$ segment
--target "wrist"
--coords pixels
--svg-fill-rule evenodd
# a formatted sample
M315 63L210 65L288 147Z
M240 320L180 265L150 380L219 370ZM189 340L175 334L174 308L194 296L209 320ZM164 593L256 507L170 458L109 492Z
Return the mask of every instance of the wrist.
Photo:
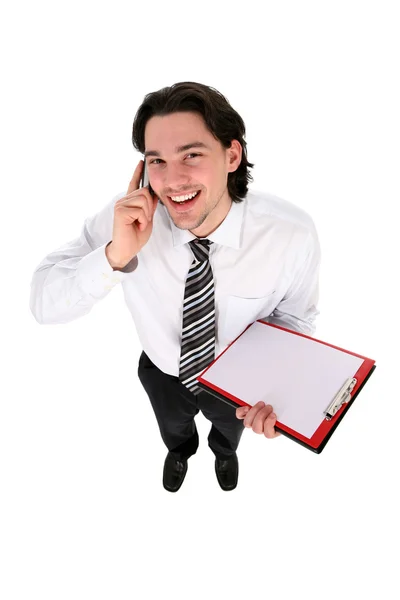
M110 246L112 242L111 241L106 245L105 250L105 254L108 261L110 265L113 269L119 268L119 266L117 262L114 259L111 252L110 247Z
M131 258L128 262L122 263L114 259L110 246L112 244L112 240L105 246L105 251L106 257L110 265L114 271L116 270L125 272L129 272L133 271L136 267L138 262L136 254L132 259Z

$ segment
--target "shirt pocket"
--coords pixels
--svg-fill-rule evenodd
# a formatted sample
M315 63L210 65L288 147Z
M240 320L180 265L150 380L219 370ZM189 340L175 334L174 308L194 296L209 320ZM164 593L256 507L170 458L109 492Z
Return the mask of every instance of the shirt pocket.
M242 333L246 327L261 318L265 318L271 314L275 307L276 292L274 291L265 296L256 298L243 297L230 295L226 297L225 307L221 307L222 311L221 320L220 341L223 343L229 343Z

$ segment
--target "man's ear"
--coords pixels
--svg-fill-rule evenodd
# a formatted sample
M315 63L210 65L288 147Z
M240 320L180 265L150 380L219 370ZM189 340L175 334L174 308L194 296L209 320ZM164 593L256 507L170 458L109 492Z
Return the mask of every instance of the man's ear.
M229 165L228 172L232 172L236 171L239 166L241 162L242 156L242 147L238 140L232 140L230 148L227 149Z

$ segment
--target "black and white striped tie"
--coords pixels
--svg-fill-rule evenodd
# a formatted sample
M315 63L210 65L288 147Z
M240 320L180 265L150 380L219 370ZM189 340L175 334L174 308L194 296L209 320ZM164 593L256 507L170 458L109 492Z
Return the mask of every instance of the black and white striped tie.
M215 312L213 275L209 259L209 247L213 242L207 239L197 239L189 242L191 248L195 257L192 263L187 276L184 295L181 352L179 372L179 380L196 395L204 390L197 385L196 377L215 359Z

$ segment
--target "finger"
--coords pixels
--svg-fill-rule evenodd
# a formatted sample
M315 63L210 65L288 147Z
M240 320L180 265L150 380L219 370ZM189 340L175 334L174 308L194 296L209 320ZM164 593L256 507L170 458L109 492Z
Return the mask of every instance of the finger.
M153 212L149 207L149 200L148 196L149 192L146 188L142 188L137 194L134 194L129 197L125 197L117 201L116 204L121 208L130 212L135 208L142 210L146 216L149 221L152 219Z
M272 439L281 435L281 433L275 430L275 425L277 418L275 414L276 413L271 412L265 421L264 426L264 434L268 439Z
M244 426L250 428L252 427L253 421L258 412L263 408L264 408L265 404L265 403L261 401L257 403L248 411L249 412L245 415L244 422Z
M158 198L156 194L151 193L148 187L143 187L138 190L134 190L131 194L130 198L127 193L126 199L134 199L136 202L136 199L142 196L146 198L146 213L150 219L152 219L157 208L158 204Z
M148 224L150 221L148 214L146 212L146 207L142 200L142 204L137 204L137 199L131 199L130 201L125 200L122 202L118 201L116 204L116 210L120 211L122 217L122 221L127 225L133 224L141 231L147 228ZM136 202L133 204L131 203Z
M140 160L135 170L131 180L128 187L127 195L136 190L140 188L140 182L144 166L144 161Z
M148 216L147 212L145 210L141 210L139 213L137 220L137 224L140 231L144 231L147 227L151 220Z
M256 415L253 421L252 426L253 431L258 434L264 434L264 425L269 416L273 411L272 405L267 405L259 411Z
M241 406L236 409L236 417L239 419L244 419L247 413L249 412L250 408L249 406Z

